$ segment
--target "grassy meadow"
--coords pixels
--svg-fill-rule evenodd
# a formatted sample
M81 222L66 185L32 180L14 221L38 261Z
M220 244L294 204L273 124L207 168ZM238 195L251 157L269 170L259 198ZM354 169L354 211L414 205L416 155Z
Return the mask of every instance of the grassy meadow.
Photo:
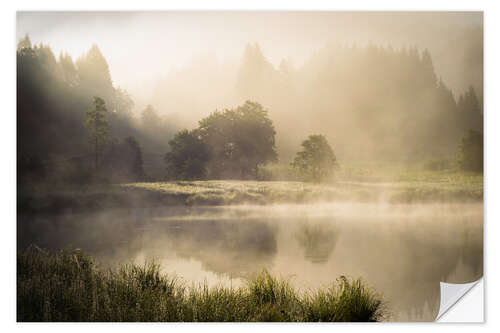
M17 257L17 321L44 321L151 322L217 322L266 321L309 322L338 321L342 322L371 321L381 321L388 315L381 297L360 280L349 279L342 276L325 288L305 291L297 290L288 280L277 278L264 271L247 280L244 286L237 288L220 286L212 287L205 285L188 285L179 278L161 274L159 266L153 263L139 265L125 265L116 270L102 269L88 256L79 251L65 251L50 252L31 246Z
M429 172L425 173L409 173L403 174L395 181L383 180L375 181L371 180L365 181L344 180L340 179L334 182L321 184L292 181L190 181L123 184L119 187L129 192L136 190L162 194L168 197L177 197L184 198L184 204L217 205L242 204L305 203L336 201L378 202L401 203L446 202L475 202L483 200L483 183L482 176L460 173L444 173Z
M454 170L432 171L420 169L388 168L344 167L336 175L334 181L323 183L313 183L294 180L224 180L141 182L137 183L88 185L83 187L38 186L18 189L18 211L25 213L61 213L69 211L93 211L101 209L159 206L255 204L259 205L289 203L336 202L346 201L392 203L440 203L483 202L483 175L479 173L470 173ZM272 176L276 169L264 169Z

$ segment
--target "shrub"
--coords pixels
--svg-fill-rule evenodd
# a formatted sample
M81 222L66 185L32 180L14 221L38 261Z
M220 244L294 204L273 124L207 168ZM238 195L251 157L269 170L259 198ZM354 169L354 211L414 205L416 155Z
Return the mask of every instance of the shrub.
M459 145L459 150L457 158L457 161L462 170L469 171L479 172L483 172L483 134L477 131L469 130L465 136L462 139Z

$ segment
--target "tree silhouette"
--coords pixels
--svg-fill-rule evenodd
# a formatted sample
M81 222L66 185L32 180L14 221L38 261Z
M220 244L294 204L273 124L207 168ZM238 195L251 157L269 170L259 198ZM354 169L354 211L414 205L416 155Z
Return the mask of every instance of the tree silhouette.
M322 181L332 174L334 169L338 164L334 153L325 136L323 135L310 135L307 139L302 142L303 151L298 151L292 165L293 168L297 169L300 175L307 180L311 180L317 182Z
M203 140L210 149L212 158L209 166L211 177L257 178L259 166L278 160L275 143L275 136L276 132L266 110L257 102L247 101L235 109L228 109L222 112L218 111L199 121L199 131Z
M165 162L167 165L167 178L172 179L190 180L193 179L203 179L206 175L206 165L209 159L209 150L205 143L202 141L198 131L196 130L189 131L185 129L176 133L173 139L169 141L170 150L165 156Z
M483 135L480 131L469 130L464 136L461 141L459 145L459 150L457 158L459 165L462 169L466 171L483 172Z
M94 97L93 104L93 109L87 111L86 115L87 115L86 125L90 131L90 141L94 148L95 164L95 170L98 170L99 163L99 159L103 149L104 144L108 137L108 130L109 126L107 121L105 117L107 111L104 100L99 97Z
M143 168L143 160L141 147L135 138L131 136L129 136L120 141L112 139L103 157L102 165L103 165L105 174L108 180L112 182L122 182L139 181L144 180L145 176Z

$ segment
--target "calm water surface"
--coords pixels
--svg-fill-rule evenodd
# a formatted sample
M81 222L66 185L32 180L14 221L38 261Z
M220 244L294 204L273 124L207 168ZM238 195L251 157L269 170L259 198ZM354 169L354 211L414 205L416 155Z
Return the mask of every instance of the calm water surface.
M104 266L130 262L140 263L152 259L161 264L165 273L176 274L188 283L230 284L236 286L253 273L265 268L279 276L288 278L298 287L304 289L327 285L341 275L360 277L382 294L395 321L434 320L439 310L439 282L464 283L478 280L483 274L483 204L445 205L396 205L351 203L334 204L258 206L181 207L117 210L94 214L68 214L56 216L18 216L18 251L33 243L41 247L56 249L67 247L79 248L92 255Z

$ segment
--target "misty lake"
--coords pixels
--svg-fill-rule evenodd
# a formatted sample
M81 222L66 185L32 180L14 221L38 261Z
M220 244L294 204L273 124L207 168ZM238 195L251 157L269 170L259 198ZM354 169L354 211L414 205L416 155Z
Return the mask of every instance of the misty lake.
M403 321L412 320L434 321L439 309L440 287L438 282L461 283L475 281L483 275L483 204L448 204L396 205L364 203L324 204L302 205L189 207L175 207L114 210L89 214L40 215L34 216L18 215L17 246L19 251L31 244L50 249L79 248L96 258L100 264L114 267L118 264L131 262L140 263L153 259L160 264L165 273L178 275L188 283L239 285L251 274L265 268L276 275L287 278L299 288L306 289L326 285L340 276L361 277L378 292L382 294L392 315L389 320Z

